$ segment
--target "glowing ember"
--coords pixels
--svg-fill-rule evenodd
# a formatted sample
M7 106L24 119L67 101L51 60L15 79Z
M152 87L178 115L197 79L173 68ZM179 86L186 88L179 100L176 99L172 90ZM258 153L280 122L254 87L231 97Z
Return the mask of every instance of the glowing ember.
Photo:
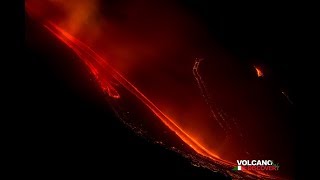
M256 66L254 66L255 69L258 77L263 77L264 75L260 68Z

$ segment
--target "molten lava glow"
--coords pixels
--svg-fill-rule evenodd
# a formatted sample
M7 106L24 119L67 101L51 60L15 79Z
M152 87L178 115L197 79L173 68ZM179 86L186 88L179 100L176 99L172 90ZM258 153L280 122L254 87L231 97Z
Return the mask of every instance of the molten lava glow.
M50 23L43 25L58 38L70 47L81 59L88 67L100 85L101 89L105 92L110 96L114 98L120 98L120 96L113 86L111 84L108 79L112 79L120 84L133 94L145 104L165 125L177 134L180 138L197 152L202 155L215 159L220 158L215 154L207 149L201 144L195 140L192 136L187 133L182 129L171 119L165 114L141 92L123 76L113 68L102 58L89 47L84 44L54 24L50 22Z
M144 103L164 124L178 136L187 144L198 153L213 160L217 161L224 165L235 166L236 164L226 161L222 159L213 152L205 148L204 145L199 142L193 137L176 124L173 119L172 119L162 112L162 111L131 83L122 75L107 63L107 61L101 57L96 53L89 47L66 32L53 23L49 22L43 25L58 38L72 49L87 66L90 70L90 71L94 76L96 80L100 85L100 88L105 92L111 97L116 98L120 98L120 96L116 89L112 86L110 81L113 80L119 83ZM200 76L197 72L198 67L200 60L195 63L194 71L196 74L197 81L202 81ZM272 177L262 172L256 172L244 171L247 173L253 175L262 175L266 177ZM215 117L217 120L219 119Z
M260 68L256 66L253 67L255 68L257 75L257 77L263 77L264 75Z
M72 13L67 23L72 26L68 28L64 28L53 20L47 19L43 16L40 21L46 29L47 29L56 37L68 46L79 58L87 67L95 79L102 91L112 98L116 99L123 98L114 84L118 84L119 86L123 87L138 99L165 125L179 137L183 141L191 147L197 153L214 161L229 167L235 166L236 164L225 160L220 157L211 149L207 148L206 144L200 141L192 134L188 132L182 127L176 123L177 121L166 114L123 75L110 64L109 60L99 55L97 49L92 48L75 37L75 32L80 28L83 21L79 19L79 14ZM213 118L225 132L228 132L229 126L225 119L223 112L217 111L217 108L210 103L209 96L204 83L198 71L198 67L201 60L197 59L193 68L193 74L201 91L202 95L210 109ZM26 3L26 9L31 16L41 16L41 10L39 10L36 3ZM245 173L258 176L258 177L271 178L273 177L258 171L244 171ZM86 12L94 9L92 6L84 5L77 8L84 8ZM262 77L263 73L256 67L255 67L258 77Z

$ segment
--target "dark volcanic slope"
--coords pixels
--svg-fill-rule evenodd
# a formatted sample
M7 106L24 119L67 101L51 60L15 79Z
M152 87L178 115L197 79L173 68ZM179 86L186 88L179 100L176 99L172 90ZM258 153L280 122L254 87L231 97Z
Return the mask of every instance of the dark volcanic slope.
M130 129L126 128L107 104L104 96L98 89L94 81L91 81L84 67L82 67L70 50L51 37L42 29L27 21L27 45L25 55L26 71L22 81L26 83L26 96L23 112L34 129L29 130L32 135L28 141L28 147L31 151L30 162L36 162L35 175L43 177L61 176L76 177L111 177L128 176L141 177L146 176L151 178L159 176L169 177L178 176L207 177L213 179L228 179L223 175L206 169L193 166L188 159L173 151L167 149L162 146L148 142L145 138L139 136ZM30 32L37 33L39 40L35 40ZM50 42L44 45L40 38ZM41 43L37 44L35 49L34 43Z

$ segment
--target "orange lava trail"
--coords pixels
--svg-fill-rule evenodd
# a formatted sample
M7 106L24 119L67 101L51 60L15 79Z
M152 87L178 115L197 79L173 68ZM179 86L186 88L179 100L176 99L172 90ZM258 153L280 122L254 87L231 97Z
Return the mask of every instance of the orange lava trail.
M109 89L107 92L112 97L116 98L120 98L120 96L116 90L108 83L106 81L111 78L115 80L133 94L145 104L165 125L174 132L187 144L198 153L202 155L216 160L220 158L215 154L206 148L198 142L190 135L182 129L171 119L165 114L143 94L132 84L129 81L113 68L101 57L96 53L89 47L72 36L59 27L52 23L49 23L44 25L47 29L71 48L80 58L86 64L97 80L103 90ZM109 93L112 88L112 94Z
M198 86L205 101L208 106L213 117L217 122L222 129L227 133L227 137L228 139L230 135L229 135L228 131L231 131L231 128L228 123L224 117L226 114L220 109L213 106L207 89L205 83L202 78L198 71L200 63L203 59L199 58L195 58L195 63L193 67L193 74L197 82ZM243 170L248 174L259 176L262 176L270 178L272 178L271 176L263 172L259 171L252 172L247 170ZM220 162L224 162L222 163L233 166L235 165L227 161L220 159ZM242 138L242 134L234 119L233 120L234 125L238 128L240 133L240 137ZM262 72L258 69L257 72L258 72L263 76ZM216 109L217 111L214 110Z
M148 107L163 123L196 152L215 161L228 166L234 166L237 164L222 159L217 155L213 152L207 149L190 135L181 128L170 118L165 114L152 102L131 83L122 75L111 66L105 60L89 47L85 44L78 40L52 22L48 22L43 24L50 32L72 49L87 66L96 79L102 90L110 96L116 99L120 98L120 94L118 92L111 84L112 80L118 83L134 95ZM250 172L244 171L247 173L252 175L268 177L270 178L271 176L264 174L260 172Z

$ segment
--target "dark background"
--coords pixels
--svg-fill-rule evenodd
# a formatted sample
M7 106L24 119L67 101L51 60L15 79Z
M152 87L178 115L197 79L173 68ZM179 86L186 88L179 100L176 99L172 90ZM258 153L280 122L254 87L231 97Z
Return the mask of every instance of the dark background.
M35 23L20 12L22 18L16 42L18 47L25 53L18 53L13 55L22 61L19 79L21 83L13 85L17 91L17 100L14 109L18 109L13 115L23 115L23 123L27 128L25 139L27 144L23 147L30 162L37 164L36 171L46 172L44 177L59 176L81 177L86 176L91 177L96 175L106 177L113 175L120 176L163 176L170 177L174 175L187 176L210 176L223 179L222 175L213 173L193 166L186 160L173 152L166 150L159 146L149 143L144 139L137 136L130 130L123 126L105 102L103 94L97 91L95 84L87 76L83 67L79 67L78 61L65 61L65 59L76 59L73 54L52 37L48 37L53 42L50 48L38 49L31 46L25 46L25 32L31 31L39 33L39 37L47 37L48 34ZM213 3L205 0L197 1L190 0L181 2L181 6L185 6L196 16L206 22L214 37L220 44L241 61L251 63L266 64L273 75L267 80L276 86L281 86L286 88L293 102L296 102L297 93L296 88L297 66L292 58L294 52L290 48L293 41L293 29L295 25L294 20L296 16L295 12L289 10L285 5L268 3L234 5ZM297 177L304 177L301 154L303 149L302 138L303 130L297 128L297 157ZM293 104L294 112L298 111L297 106ZM298 121L294 121L292 125L297 126ZM20 10L23 12L23 3Z

